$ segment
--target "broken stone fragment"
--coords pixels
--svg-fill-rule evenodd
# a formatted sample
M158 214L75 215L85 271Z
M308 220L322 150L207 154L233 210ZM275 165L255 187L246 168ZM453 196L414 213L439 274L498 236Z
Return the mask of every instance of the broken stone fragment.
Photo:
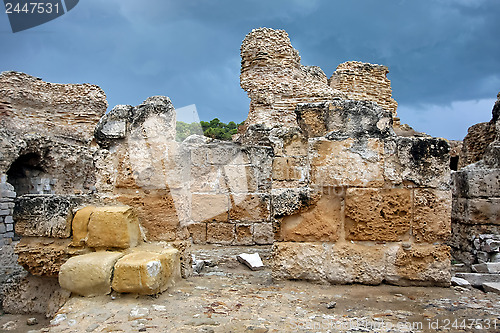
M237 256L237 260L241 263L242 263L249 267L252 271L260 270L264 269L264 265L258 253L249 254L245 253L244 253Z
M496 263L488 262L489 263L484 263L473 265L472 266L472 270L477 273L485 273L496 274L500 274L500 263Z
M493 282L491 283L485 283L482 285L485 292L492 292L498 294L500 294L500 282L495 283Z
M153 295L164 291L175 283L180 277L180 267L179 254L178 250L171 248L167 248L146 246L138 248L132 250L132 253L126 255L117 262L115 266L112 286L113 290L123 293L130 293L146 295Z
M83 296L92 296L105 295L111 293L111 281L113 269L117 260L124 255L119 252L96 252L71 258L64 264L61 267L59 275L59 283L61 287L74 293Z
M456 277L452 277L451 280L451 284L454 286L467 287L471 287L471 284L466 280L462 278Z

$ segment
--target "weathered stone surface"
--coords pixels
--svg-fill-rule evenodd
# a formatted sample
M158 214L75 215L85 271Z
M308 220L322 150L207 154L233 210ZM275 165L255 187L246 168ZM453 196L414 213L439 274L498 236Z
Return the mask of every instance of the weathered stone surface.
M398 104L392 97L391 81L386 77L389 72L388 68L384 66L354 61L349 61L339 65L329 80L329 85L334 89L340 90L346 94L348 99L367 101L375 102L383 108L391 113L393 118L397 117L396 109Z
M192 219L199 222L208 221L219 221L221 222L228 221L229 201L228 195L222 194L192 194Z
M273 180L278 181L285 181L292 180L305 181L308 177L306 157L275 157L273 160L273 165L272 174Z
M258 253L249 254L247 253L243 253L239 255L237 255L237 260L242 263L249 267L252 271L260 270L264 269L264 266L260 257Z
M240 221L268 221L270 216L269 206L270 204L270 198L268 195L254 194L235 194L230 196L231 204L231 208L229 212L229 216L231 220Z
M72 220L72 246L81 246L85 244L87 240L88 234L88 226L90 219L91 214L93 213L96 208L95 206L88 206L78 210L75 214Z
M7 291L2 305L3 309L6 313L17 314L42 314L49 318L53 317L70 297L70 292L61 288L56 278L39 277L28 275L25 279L11 289Z
M188 229L190 233L192 240L194 244L205 244L207 241L207 224L205 223L192 223L188 225Z
M69 248L70 243L70 239L37 238L31 237L23 237L16 247L15 251L18 256L18 263L33 275L38 276L57 277L61 266L63 264L73 255L84 253L86 250L81 250Z
M256 244L261 245L266 245L273 244L274 240L274 236L273 227L272 223L255 223L253 229L253 239Z
M270 133L269 139L272 145L275 156L303 156L307 155L308 151L308 139L304 135L299 127L292 127L290 128L277 128L273 129Z
M456 276L463 279L467 280L473 287L479 287L483 286L484 283L500 283L500 275L496 274L480 273L456 273Z
M317 201L318 197L314 196L312 192L306 188L296 188L292 189L273 189L271 193L271 198L272 212L274 217L278 218L296 213L302 209L306 208L312 205Z
M279 234L279 240L284 241L299 241L303 242L312 241L337 241L339 238L340 227L342 222L341 202L342 198L336 195L323 195L313 207L296 214L287 216L282 219L280 223Z
M134 195L121 195L117 197L117 201L133 208L142 226L148 240L153 241L170 241L182 236L179 229L182 216L182 203L187 204L187 200L183 201L179 200L176 201L172 192L164 190L148 190L147 193L142 190L138 190Z
M235 225L231 223L213 222L215 223L207 223L207 243L218 244L231 245L235 238Z
M472 264L472 268L473 272L481 273L500 274L500 263L499 263L487 262L489 263L484 263L473 265Z
M467 280L460 278L456 277L452 277L451 280L451 284L454 286L467 287L471 287L471 285Z
M102 207L96 208L90 217L88 228L89 232L88 234L87 245L94 248L127 248L136 246L139 242L141 238L137 216L130 206L117 206L115 207Z
M397 245L369 245L351 244L280 242L273 245L273 279L295 279L343 284L357 283L370 284L379 284L384 281L399 285L449 285L451 277L450 272L449 255L444 247L428 247L409 254L419 259L415 263L400 254L403 250Z
M180 277L180 264L178 252L175 248L166 248L150 246L143 246L134 249L131 253L124 256L116 262L113 275L112 288L116 291L126 293L133 293L145 295L151 295L165 291L169 287L173 285Z
M415 245L409 250L400 249L396 254L394 263L396 271L392 278L398 281L391 280L387 282L405 285L406 284L426 284L450 286L451 274L450 250L448 246L444 245Z
M74 293L87 297L92 296L105 295L111 293L111 282L113 270L116 263L123 255L121 252L96 252L78 256L71 258L64 264L61 267L59 275L59 283L61 287Z
M384 147L382 142L377 139L358 140L351 138L341 141L329 141L324 139L320 139L312 142L310 147L311 169L311 180L314 185L319 186L345 186L368 187L381 187L384 183Z
M500 169L476 168L466 168L452 174L453 189L456 197L460 198L489 197L499 196L500 182Z
M450 169L449 144L445 139L431 138L409 137L398 137L396 142L397 146L397 154L398 160L396 164L391 160L387 161L385 168L390 168L396 170L400 170L399 175L401 181L410 181L420 187L427 187L445 190L449 189L450 185ZM395 183L398 180L394 179Z
M320 103L299 104L296 109L297 119L299 125L304 133L309 137L320 137L325 136L330 139L341 140L348 138L358 138L362 137L379 138L383 138L395 135L392 126L392 117L391 113L374 103L366 101L342 100L334 100L330 102Z
M381 189L359 188L349 188L346 195L345 212L345 223L346 239L350 240L367 241L397 241L409 239L409 234L412 215L412 209L411 190L407 189Z
M254 244L253 237L253 225L251 224L236 224L235 229L235 240L234 244L237 245L252 245Z
M81 196L42 195L26 195L16 199L16 204L14 212L14 218L16 222L16 233L23 236L42 237L69 238L71 234L71 221L73 217L72 209L84 202L85 198Z
M500 282L495 282L497 283L491 282L493 283L483 283L482 287L485 292L490 292L498 294L500 294Z
M133 111L133 107L129 105L117 105L109 112L103 116L99 121L95 129L94 136L96 140L100 145L105 146L109 146L111 140L123 139L127 136L127 131L128 123Z
M451 195L451 191L441 191L433 189L421 189L417 188L414 192L414 213L412 227L412 233L416 242L420 242L433 243L438 241L445 242L449 239L451 231L451 206L452 202Z
M454 219L463 223L470 224L493 224L500 225L500 198L496 198L485 198L484 199L478 198L471 199L459 198L454 201L452 214Z
M489 122L483 123L476 124L470 127L466 136L463 141L463 147L459 159L459 169L476 162L480 161L484 156L486 149L495 139L495 126L494 122Z
M22 73L12 71L0 73L0 85L2 89L0 93L0 100L8 104L8 108L3 109L2 127L12 128L20 132L44 133L48 131L53 135L88 143L93 139L94 128L100 117L105 114L107 107L106 95L98 86L87 84L58 84L45 82L38 78Z

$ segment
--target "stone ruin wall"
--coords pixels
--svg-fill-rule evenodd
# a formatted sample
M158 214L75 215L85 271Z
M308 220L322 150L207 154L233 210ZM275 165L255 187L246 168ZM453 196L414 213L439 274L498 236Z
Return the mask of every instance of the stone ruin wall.
M329 84L333 89L342 91L347 95L347 99L372 101L376 103L387 111L391 112L393 117L395 126L399 126L399 118L397 118L397 103L392 97L391 81L386 77L389 72L387 66L376 65L354 61L349 61L339 65L329 80Z
M3 72L0 76L0 199L1 211L0 232L3 237L0 242L5 242L15 237L13 230L13 202L16 196L27 194L40 195L63 194L63 195L88 193L94 191L95 173L93 166L93 153L88 147L92 140L95 124L106 111L107 103L105 94L98 86L86 84L82 85L71 84L67 85L48 83L26 74L15 72ZM23 235L20 230L17 235Z
M474 264L493 262L500 262L500 119L500 92L492 112L493 116L490 122L471 126L464 141L464 146L460 160L462 168L453 174L453 203L452 218L453 236L451 242L453 257L457 260L464 263L469 267Z
M16 101L13 87L43 87L61 92L76 89L71 100L66 100L56 107L41 102L39 112L46 112L53 122L66 110L65 122L75 109L78 113L70 123L83 127L78 131L62 127L60 132L53 127L34 134L2 117L6 123L2 133L2 180L8 180L9 168L22 156L33 153L44 163L34 165L55 181L48 194L32 193L17 199L16 232L23 237L18 249L21 263L35 276L54 277L67 258L93 250L85 247L71 246L72 220L76 209L91 203L99 206L123 204L133 207L139 218L143 237L148 241L167 241L183 251L184 275L189 274L189 244L256 245L273 243L273 277L340 283L447 285L450 279L449 249L446 245L450 235L451 193L449 186L449 145L445 140L426 137L400 137L394 131L395 104L345 99L348 89L341 92L330 87L325 75L316 67L303 67L284 30L260 29L251 32L243 41L241 85L251 99L249 116L240 133L239 142L219 142L195 135L182 142L175 142L175 111L168 97L154 96L137 106L117 106L104 116L106 103L104 93L92 85L51 85L23 74L7 73L0 89L0 99L8 112L22 124L22 109L33 115L37 96L45 100L44 94L35 94L30 103ZM45 118L27 117L33 128L45 128ZM91 117L79 123L86 106ZM28 89L18 96L31 96ZM12 85L18 79L29 83ZM24 166L34 166L21 158Z

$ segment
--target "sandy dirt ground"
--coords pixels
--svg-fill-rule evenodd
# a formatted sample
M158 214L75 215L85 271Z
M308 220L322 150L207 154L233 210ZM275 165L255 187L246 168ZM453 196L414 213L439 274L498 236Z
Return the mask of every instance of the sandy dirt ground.
M444 288L400 287L387 285L373 286L350 285L344 286L321 285L300 281L272 281L270 268L260 271L251 271L235 259L236 255L245 252L259 252L265 264L269 259L270 247L227 247L199 246L194 249L195 258L210 261L211 265L204 268L201 273L181 282L161 295L155 296L111 295L92 298L72 297L49 323L38 315L38 326L26 326L27 319L34 316L0 315L0 331L13 332L228 332L500 332L500 295L460 287ZM11 331L1 327L10 322Z

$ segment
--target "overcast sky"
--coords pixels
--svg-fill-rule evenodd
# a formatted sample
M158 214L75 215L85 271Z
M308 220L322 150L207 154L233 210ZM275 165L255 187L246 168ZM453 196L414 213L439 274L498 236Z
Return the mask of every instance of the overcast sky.
M493 105L500 87L500 0L492 0L272 0L82 0L74 9L56 20L35 28L14 34L10 30L7 15L0 12L0 71L13 70L22 71L50 82L67 83L91 83L99 85L107 95L110 108L117 104L137 105L151 95L165 95L170 97L177 108L195 104L202 121L217 117L224 121L242 122L248 114L249 99L239 85L240 56L239 47L246 34L256 27L284 29L289 33L293 46L299 50L304 65L318 65L329 78L338 64L351 60L382 64L389 67L394 97L399 103L398 113L403 122L432 135L452 139L463 139L469 126L490 120Z

